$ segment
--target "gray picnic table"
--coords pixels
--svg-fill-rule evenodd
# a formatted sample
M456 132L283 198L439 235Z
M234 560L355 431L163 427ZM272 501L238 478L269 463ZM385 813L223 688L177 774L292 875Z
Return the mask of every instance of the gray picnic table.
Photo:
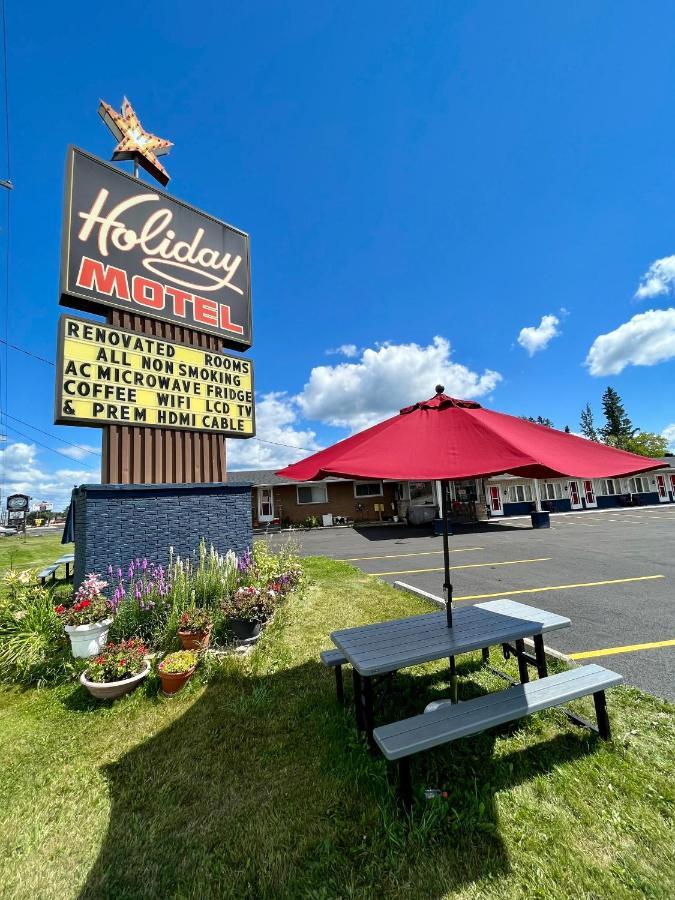
M373 680L407 667L444 658L449 659L451 679L455 679L455 656L481 649L487 662L490 647L500 646L517 658L521 683L529 681L528 665L536 666L539 677L546 677L547 669L543 634L571 625L568 618L507 599L499 600L458 608L453 615L453 628L448 627L445 611L417 615L333 632L330 637L352 667L357 728L361 732L365 732L372 748L374 723ZM533 638L535 657L525 652L524 638Z

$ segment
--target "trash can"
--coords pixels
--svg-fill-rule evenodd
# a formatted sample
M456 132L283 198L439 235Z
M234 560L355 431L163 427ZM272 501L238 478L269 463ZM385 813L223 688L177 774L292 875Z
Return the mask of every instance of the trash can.
M550 528L550 513L547 511L533 511L531 514L532 527L536 529L541 528Z

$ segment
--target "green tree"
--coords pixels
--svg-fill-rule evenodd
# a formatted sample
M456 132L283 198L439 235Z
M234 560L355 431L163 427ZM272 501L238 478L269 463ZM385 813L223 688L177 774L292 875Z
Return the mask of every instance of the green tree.
M553 422L550 418L539 416L535 417L529 416L521 416L520 418L524 420L551 428L555 427Z
M640 429L634 427L626 412L620 397L613 388L608 387L602 397L603 410L605 418L605 423L599 432L606 444L627 450L627 444Z
M593 441L598 442L598 434L594 422L593 413L589 403L587 402L580 415L580 430L585 437Z
M640 432L629 438L624 449L636 454L647 457L658 458L664 457L668 449L668 440L662 436L655 433L647 432Z

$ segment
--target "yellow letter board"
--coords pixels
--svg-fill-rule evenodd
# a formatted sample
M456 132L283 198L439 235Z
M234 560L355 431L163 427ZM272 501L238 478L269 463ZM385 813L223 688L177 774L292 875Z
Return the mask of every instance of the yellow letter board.
M60 319L55 420L55 424L100 426L118 424L220 433L232 438L248 438L255 435L253 368L251 360L195 348L64 314Z

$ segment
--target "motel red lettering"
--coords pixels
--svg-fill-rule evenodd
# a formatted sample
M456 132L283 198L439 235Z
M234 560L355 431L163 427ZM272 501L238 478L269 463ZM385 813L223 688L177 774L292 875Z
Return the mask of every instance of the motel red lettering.
M77 286L91 290L95 290L103 294L115 296L124 300L130 300L129 289L126 272L120 269L102 263L84 256L81 261L79 272L77 278Z
M82 258L76 283L78 287L135 303L142 307L151 309L172 311L175 316L187 319L186 305L191 303L194 323L202 324L240 335L244 334L244 327L231 321L231 309L229 305L210 300L138 275L133 276L131 280L131 293L126 271L85 256Z
M195 295L194 300L194 318L200 322L216 326L218 325L218 305L215 301L206 299Z
M164 292L161 283L137 275L132 278L132 289L133 299L141 305L155 309L162 310L165 304Z

